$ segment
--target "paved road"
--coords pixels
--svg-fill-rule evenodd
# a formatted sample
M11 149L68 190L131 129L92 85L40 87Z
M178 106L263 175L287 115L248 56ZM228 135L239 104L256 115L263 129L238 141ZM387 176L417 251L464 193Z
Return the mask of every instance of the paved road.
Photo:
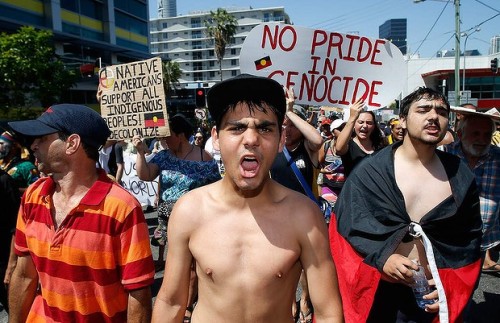
M500 322L500 274L482 274L480 279L478 288L475 292L465 322L468 323L483 323ZM145 213L150 235L152 235L153 231L157 224L156 216L157 216L156 212ZM152 288L154 297L157 293L162 281L163 271L156 273L154 284ZM7 315L5 311L0 311L0 323L7 323ZM158 253L158 247L152 247L153 254L156 260ZM494 255L498 261L499 254L498 249Z

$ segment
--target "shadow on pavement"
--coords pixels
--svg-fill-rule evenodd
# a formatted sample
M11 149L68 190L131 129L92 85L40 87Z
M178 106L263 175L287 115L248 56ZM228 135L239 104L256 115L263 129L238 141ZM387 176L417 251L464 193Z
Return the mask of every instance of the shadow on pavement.
M500 306L492 306L492 304L500 304L500 295L488 292L484 292L483 295L485 300L481 302L477 303L473 300L469 306L468 311L464 318L464 323L483 323L498 322L500 318Z

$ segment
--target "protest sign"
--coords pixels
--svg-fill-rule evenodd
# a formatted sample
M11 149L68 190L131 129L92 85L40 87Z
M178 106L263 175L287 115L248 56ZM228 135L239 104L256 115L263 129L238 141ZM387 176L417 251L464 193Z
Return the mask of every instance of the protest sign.
M165 132L169 134L167 110L164 91L161 58L157 57L147 60L101 68L99 72L99 86L102 91L101 100L101 113L112 132L110 139L130 139L136 135L146 138L158 136L158 129L162 127L167 128Z
M295 103L319 106L338 106L347 108L359 98L363 98L370 110L381 108L387 105L397 97L406 84L406 65L401 51L393 44L386 40L306 28L284 24L264 23L253 28L244 41L240 55L240 68L242 72L274 79L284 86L288 87L293 86L296 97Z
M157 195L158 183L159 178L158 177L153 181L146 181L140 180L137 174L136 167L136 160L137 156L135 153L125 152L124 150L123 154L124 166L124 170L122 178L122 183L123 187L129 191L140 202L142 206L155 206L155 200ZM146 158L149 160L150 158Z

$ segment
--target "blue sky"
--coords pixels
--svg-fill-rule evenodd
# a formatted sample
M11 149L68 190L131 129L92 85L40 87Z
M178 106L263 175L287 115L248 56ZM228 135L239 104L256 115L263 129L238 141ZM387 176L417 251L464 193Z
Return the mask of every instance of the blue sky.
M249 0L241 1L211 0L207 1L193 0L177 0L177 14L182 15L194 10L214 10L219 7L243 7L264 8L278 6L283 6L295 25L318 29L348 33L355 32L368 37L378 37L378 27L387 20L397 18L407 18L407 39L410 52L418 51L422 57L431 57L440 49L453 49L455 45L454 35L455 27L455 10L453 1L439 0L428 0L417 4L412 0L323 0L290 0L286 1L264 0ZM481 30L470 35L467 41L467 50L477 49L484 55L488 55L489 43L491 38L496 35L500 35L500 0L461 0L461 31L473 31L478 24ZM149 0L150 6L150 17L157 17L157 0ZM465 37L461 37L461 50L463 51Z

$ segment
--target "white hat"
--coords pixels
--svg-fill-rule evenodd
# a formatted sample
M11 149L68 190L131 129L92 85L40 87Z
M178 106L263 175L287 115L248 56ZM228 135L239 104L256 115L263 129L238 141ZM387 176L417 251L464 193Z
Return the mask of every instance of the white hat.
M500 113L497 108L493 108L485 112L482 112L476 111L472 109L461 107L451 107L451 111L460 113L465 116L469 115L473 115L486 117L490 118L495 121L500 121Z
M345 122L341 119L336 119L331 123L330 127L330 131L333 132L333 130L338 128Z

